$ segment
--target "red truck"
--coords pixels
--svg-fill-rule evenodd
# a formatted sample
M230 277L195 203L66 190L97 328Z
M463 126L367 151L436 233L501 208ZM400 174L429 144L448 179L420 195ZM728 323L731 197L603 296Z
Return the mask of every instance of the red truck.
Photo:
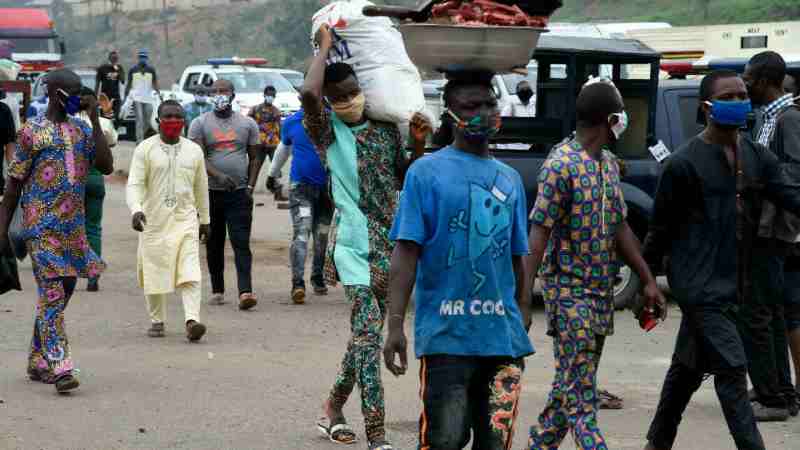
M12 59L23 66L19 78L32 81L41 74L53 69L64 67L63 56L66 51L64 43L57 34L54 23L45 9L31 8L0 8L0 41L9 41L12 46Z

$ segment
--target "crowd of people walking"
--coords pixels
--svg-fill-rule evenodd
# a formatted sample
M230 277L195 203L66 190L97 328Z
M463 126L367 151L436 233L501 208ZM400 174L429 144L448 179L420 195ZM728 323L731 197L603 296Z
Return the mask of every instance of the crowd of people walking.
M510 449L520 412L519 397L526 364L537 364L529 332L532 319L531 287L536 278L542 283L548 336L552 338L555 371L549 395L527 442L531 450L557 449L570 433L581 450L608 449L598 416L597 376L605 347L615 328L613 281L622 262L642 279L640 322L666 318L668 306L653 274L666 272L680 315L680 330L645 446L646 450L671 450L685 409L707 375L713 376L718 399L737 449L765 449L758 421L784 421L797 414L800 404L791 369L800 377L800 118L796 80L787 76L784 58L770 51L752 57L743 75L723 70L707 74L700 85L698 118L705 128L670 156L663 166L647 237L641 244L628 224L620 166L612 151L630 124L623 97L611 79L593 78L582 87L576 99L576 132L551 150L539 174L538 194L530 212L520 173L492 157L491 138L499 131L502 115L532 116L532 87L525 82L516 89L523 106L500 113L488 71L452 74L443 92L448 143L426 156L426 141L436 131L423 113L412 118L406 143L397 125L368 118L364 89L351 65L326 61L334 39L326 25L318 33L319 54L311 61L301 93L302 110L285 118L274 104L276 89L264 86L264 102L246 116L234 110L235 86L224 78L197 90L192 102L154 101L159 81L144 49L126 76L115 51L98 70L95 90L85 88L76 74L63 68L46 74L46 102L17 130L3 130L8 175L0 211L0 250L11 249L9 230L16 210L22 214L22 234L37 285L37 305L27 375L64 393L80 386L64 326L64 313L80 277L88 279L89 292L100 290L104 177L114 170L115 125L124 91L134 102L137 141L125 186L132 227L139 236L137 272L150 324L146 335L156 339L167 335L166 301L173 292L182 298L184 315L181 327L189 341L198 341L209 331L203 321L201 245L205 245L211 305L226 305L225 266L226 239L234 251L237 309L249 311L259 303L253 284L251 239L256 183L267 155L271 161L266 188L278 192L280 172L291 154L289 204L292 232L288 297L296 304L306 303L306 259L313 258L310 280L314 295L326 295L330 286L342 284L350 309L350 337L327 397L317 427L330 441L355 443L359 434L349 426L342 409L358 385L369 450L391 450L385 429L386 409L380 358L394 376L406 374L408 365L405 319L415 289L414 354L421 361L419 449L462 449L471 441L477 450ZM156 114L157 134L146 137L150 114ZM113 115L102 118L99 95Z

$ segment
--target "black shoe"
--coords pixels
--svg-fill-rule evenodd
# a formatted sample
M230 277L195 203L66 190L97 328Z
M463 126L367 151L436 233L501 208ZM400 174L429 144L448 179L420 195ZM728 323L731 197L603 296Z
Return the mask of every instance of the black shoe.
M55 388L58 393L62 394L74 390L78 388L80 384L75 376L69 375L65 375L58 379L55 383Z
M800 405L797 400L794 400L789 403L788 410L788 412L791 417L797 417L800 412Z
M200 340L205 334L207 329L203 324L193 320L189 320L191 321L186 322L186 329L187 339L192 342L196 342Z
M312 280L311 283L313 287L314 294L316 295L323 296L328 294L328 289L324 282L320 280Z
M766 406L757 401L753 402L752 403L754 415L757 422L784 422L788 420L789 412L787 408L775 408Z

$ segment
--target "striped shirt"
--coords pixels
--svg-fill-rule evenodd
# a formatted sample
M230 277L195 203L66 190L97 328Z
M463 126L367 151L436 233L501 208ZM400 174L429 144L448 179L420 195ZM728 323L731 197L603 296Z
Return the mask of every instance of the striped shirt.
M769 147L771 141L773 137L777 124L777 120L778 114L786 108L792 105L794 100L792 94L787 94L771 103L764 108L763 115L763 124L758 135L758 140L759 144Z

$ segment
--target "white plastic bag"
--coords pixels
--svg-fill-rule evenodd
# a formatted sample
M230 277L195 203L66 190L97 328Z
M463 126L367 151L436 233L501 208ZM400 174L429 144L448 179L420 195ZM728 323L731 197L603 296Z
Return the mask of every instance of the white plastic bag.
M128 95L123 103L120 108L117 119L122 120L129 115L134 113L133 108L133 99L131 95Z
M398 124L405 135L411 118L415 112L427 112L421 77L417 68L408 57L402 36L387 17L369 17L362 15L364 6L374 4L368 0L335 1L320 10L312 18L312 41L322 24L328 24L334 32L334 47L328 56L329 63L338 62L345 62L353 67L366 98L366 114L369 118Z
M152 96L153 97L152 110L150 117L150 126L154 131L159 132L159 126L157 121L158 113L158 109L161 103L161 99L154 90Z
M20 202L15 209L8 231L8 238L13 253L16 258L21 261L25 259L27 255L27 247L25 242L22 238L22 234L24 229L23 220L23 211Z
M11 60L7 59L0 59L0 81L12 81L16 80L22 67L21 65Z

